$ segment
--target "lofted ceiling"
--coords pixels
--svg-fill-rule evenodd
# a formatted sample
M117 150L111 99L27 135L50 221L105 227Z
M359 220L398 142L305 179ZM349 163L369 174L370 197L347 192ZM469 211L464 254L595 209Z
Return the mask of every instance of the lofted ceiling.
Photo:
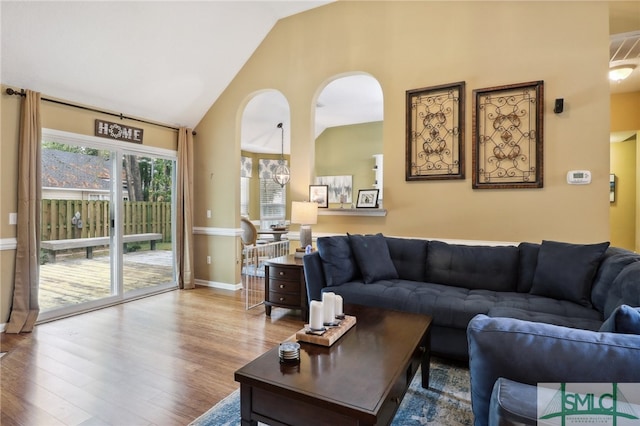
M38 91L49 97L59 98L175 126L194 127L231 81L279 19L329 3L325 0L257 1L30 1L11 1L1 0L1 82L6 85Z
M1 39L1 56L0 81L9 87L34 89L45 95L175 126L194 127L225 89L279 19L329 3L334 0L190 1L127 1L117 2L95 1L2 1L0 5ZM362 74L330 83L317 100L317 135L326 127L382 120L382 91L375 79ZM260 152L280 153L282 140L278 122L284 122L284 152L289 153L289 115L286 100L279 92L271 91L249 103L243 116L242 149ZM615 53L614 45L635 46L619 39L640 35L640 1L610 1L611 54ZM610 85L612 93L640 91L640 57L632 46L630 56L623 58L611 56L612 60L639 64L630 79ZM270 111L274 116L265 116L263 111Z

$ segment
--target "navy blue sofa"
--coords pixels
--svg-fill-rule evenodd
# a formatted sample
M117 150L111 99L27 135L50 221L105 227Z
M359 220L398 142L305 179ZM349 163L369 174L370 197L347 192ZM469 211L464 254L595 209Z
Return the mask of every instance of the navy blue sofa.
M498 425L536 425L538 412L537 392L539 384L580 383L628 383L639 384L634 389L637 397L637 390L640 385L640 309L622 305L612 312L600 331L585 330L502 317L492 318L481 314L472 319L468 328L469 349L470 353L471 398L475 426ZM640 262L636 262L625 272L634 276L631 281L617 279L611 284L615 293L635 292L637 297L640 275Z
M619 305L640 306L640 255L620 248L609 247L609 243L577 244L549 241L508 246L477 246L445 243L440 241L376 235L345 235L317 238L317 251L303 257L305 275L309 300L321 300L322 292L330 291L342 296L345 302L426 314L433 316L432 337L433 354L459 359L468 359L469 353L466 331L470 321L479 314L495 317L503 317L593 331L597 331Z

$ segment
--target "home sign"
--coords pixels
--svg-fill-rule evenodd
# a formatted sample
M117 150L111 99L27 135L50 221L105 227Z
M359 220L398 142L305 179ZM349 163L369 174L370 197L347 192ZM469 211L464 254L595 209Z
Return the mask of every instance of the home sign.
M143 139L143 129L127 126L121 124L95 119L95 136L141 144Z

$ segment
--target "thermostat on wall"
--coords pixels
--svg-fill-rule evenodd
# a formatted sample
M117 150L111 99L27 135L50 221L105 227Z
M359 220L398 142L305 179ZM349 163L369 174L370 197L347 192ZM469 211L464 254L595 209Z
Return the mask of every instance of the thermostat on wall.
M567 173L567 184L591 184L591 172L587 170L572 170Z

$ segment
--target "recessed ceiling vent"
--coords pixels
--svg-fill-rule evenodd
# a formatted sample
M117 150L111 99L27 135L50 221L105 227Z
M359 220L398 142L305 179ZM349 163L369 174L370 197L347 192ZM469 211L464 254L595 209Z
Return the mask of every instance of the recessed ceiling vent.
M623 33L610 36L610 62L624 61L627 62L635 62L640 60L640 31L632 31L634 32Z

